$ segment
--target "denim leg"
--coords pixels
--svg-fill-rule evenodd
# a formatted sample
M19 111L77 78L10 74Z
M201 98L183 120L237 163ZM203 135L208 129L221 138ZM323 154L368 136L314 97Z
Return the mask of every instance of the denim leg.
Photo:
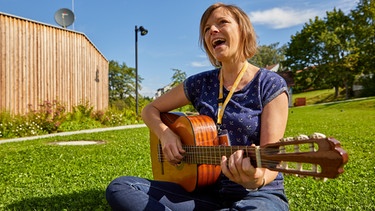
M286 196L285 197L284 191L280 190L267 190L263 191L261 190L254 192L250 192L247 196L240 200L233 203L232 204L229 208L225 209L221 209L222 211L225 210L238 210L267 211L288 211L289 207Z
M180 186L174 183L149 180L137 177L124 176L126 177L120 177L112 181L107 188L106 193L106 197L109 204L113 210L130 210L134 211L141 210L150 210L154 211L165 210L177 210L181 211L188 210L213 210L219 208L217 198L212 194L208 194L201 192L195 192L191 193L187 192Z

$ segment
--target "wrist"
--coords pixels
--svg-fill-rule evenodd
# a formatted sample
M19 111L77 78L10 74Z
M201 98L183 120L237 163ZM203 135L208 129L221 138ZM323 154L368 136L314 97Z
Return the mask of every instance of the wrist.
M247 191L252 192L257 191L263 187L265 186L266 181L264 177L263 176L262 183L259 187L253 189L251 188L246 188Z

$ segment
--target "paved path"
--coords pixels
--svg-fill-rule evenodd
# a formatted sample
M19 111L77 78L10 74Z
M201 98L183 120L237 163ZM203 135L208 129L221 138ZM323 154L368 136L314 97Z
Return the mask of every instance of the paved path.
M91 133L98 132L110 131L115 130L119 130L135 128L146 127L146 125L144 124L139 124L135 125L131 125L121 126L106 128L101 128L84 130L67 132L63 132L51 134L37 136L9 139L0 140L0 144L2 144L12 142L18 142L37 139L53 137L58 136L67 136L77 134Z

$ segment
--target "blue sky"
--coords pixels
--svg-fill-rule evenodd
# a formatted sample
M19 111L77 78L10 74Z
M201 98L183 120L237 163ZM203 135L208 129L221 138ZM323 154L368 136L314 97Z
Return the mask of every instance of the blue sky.
M207 7L218 1L208 0L197 0L189 1L167 0L158 1L152 0L100 0L0 0L0 12L18 16L40 22L58 26L54 19L54 13L61 8L67 8L75 12L75 23L68 28L85 34L108 60L114 60L120 63L125 63L129 67L135 67L135 25L144 27L150 32L145 36L138 36L138 71L140 76L144 78L140 92L143 96L154 96L156 90L170 83L173 73L172 69L179 69L185 72L188 76L212 68L205 54L198 44L199 28L199 23L201 15ZM301 30L304 23L316 16L323 18L327 11L332 11L334 7L341 9L347 13L356 7L358 0L236 0L228 1L224 0L220 2L234 4L242 8L249 16L252 21L258 37L259 45L266 45L279 42L280 46L289 42L292 35Z

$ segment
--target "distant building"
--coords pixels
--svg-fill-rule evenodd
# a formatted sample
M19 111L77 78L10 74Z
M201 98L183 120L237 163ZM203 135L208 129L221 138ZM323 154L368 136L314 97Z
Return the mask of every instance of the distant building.
M0 111L4 110L17 114L24 114L31 110L37 110L39 104L46 101L51 102L56 100L65 105L68 110L82 102L87 101L93 106L95 110L105 110L108 106L108 61L104 56L89 39L85 34L67 29L46 24L16 16L7 14L0 12Z
M280 66L280 64L274 64L272 65L267 65L265 68L269 70L274 72L278 72L278 70Z
M155 99L161 96L171 90L173 88L172 84L173 86L173 82L167 85L162 88L159 88L156 93L154 97L154 99Z

